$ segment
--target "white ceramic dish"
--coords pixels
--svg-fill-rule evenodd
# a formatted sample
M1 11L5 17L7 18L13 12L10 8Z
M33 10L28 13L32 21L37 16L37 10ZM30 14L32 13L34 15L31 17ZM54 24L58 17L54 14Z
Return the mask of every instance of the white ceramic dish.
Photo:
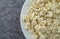
M23 19L24 16L27 15L27 11L29 8L30 4L29 0L26 0L22 8L20 18L21 26L23 33L26 38L27 39L32 39L31 34L32 33L30 33L26 30L25 29L25 25Z

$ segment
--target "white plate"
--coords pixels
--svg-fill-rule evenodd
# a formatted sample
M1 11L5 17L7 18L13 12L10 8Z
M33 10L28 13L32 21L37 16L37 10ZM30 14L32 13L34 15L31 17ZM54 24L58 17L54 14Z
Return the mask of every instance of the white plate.
M29 8L30 4L29 0L26 0L22 8L20 18L21 26L24 36L25 34L26 39L32 39L31 34L32 33L30 33L26 30L25 29L25 25L23 19L24 16L27 15L27 11Z

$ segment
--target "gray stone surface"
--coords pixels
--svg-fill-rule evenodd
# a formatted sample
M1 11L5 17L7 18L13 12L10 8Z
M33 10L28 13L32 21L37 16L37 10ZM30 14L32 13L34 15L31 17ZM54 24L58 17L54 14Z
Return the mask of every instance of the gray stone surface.
M25 39L24 35L23 34L20 26L20 22L18 21L20 21L19 17L20 18L21 9L23 4L25 0L0 0L0 39Z

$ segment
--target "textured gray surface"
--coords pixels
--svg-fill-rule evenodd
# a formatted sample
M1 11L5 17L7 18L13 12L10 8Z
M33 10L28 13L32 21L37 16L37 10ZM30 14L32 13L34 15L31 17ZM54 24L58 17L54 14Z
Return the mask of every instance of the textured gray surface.
M22 32L21 29L19 20L20 16L19 18L21 10L23 4L25 0L0 0L0 39L25 39L25 37L24 37Z

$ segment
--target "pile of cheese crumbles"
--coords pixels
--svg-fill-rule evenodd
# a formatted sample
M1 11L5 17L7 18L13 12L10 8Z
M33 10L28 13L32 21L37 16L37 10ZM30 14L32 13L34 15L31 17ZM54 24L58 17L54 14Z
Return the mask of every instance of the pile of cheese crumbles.
M26 26L25 26L28 31L32 34L33 39L60 39L60 0L33 0L31 1L32 3L29 9L28 8L29 12L28 10L28 16L27 14L24 18L24 23L25 21Z

